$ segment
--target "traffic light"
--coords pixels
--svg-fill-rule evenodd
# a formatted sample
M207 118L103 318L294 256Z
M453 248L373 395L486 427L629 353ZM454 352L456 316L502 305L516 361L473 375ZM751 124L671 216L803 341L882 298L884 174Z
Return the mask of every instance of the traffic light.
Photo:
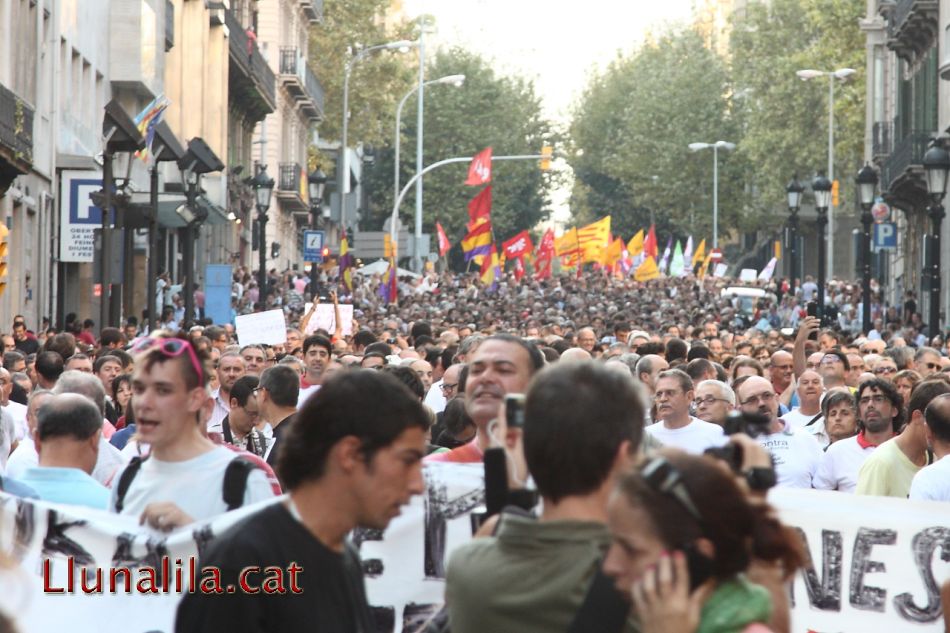
M839 180L835 179L832 185L832 207L839 207Z
M277 242L271 242L271 259L278 259L280 254L280 247L281 245Z
M1 296L7 287L8 277L8 266L7 259L9 251L9 230L5 223L0 223L0 294Z
M543 171L549 171L551 166L551 160L553 153L553 149L550 145L546 145L542 147L541 152L542 157L540 161L540 169Z
M322 250L322 255L323 261L327 261L330 255L330 251L329 247L325 246L324 246Z

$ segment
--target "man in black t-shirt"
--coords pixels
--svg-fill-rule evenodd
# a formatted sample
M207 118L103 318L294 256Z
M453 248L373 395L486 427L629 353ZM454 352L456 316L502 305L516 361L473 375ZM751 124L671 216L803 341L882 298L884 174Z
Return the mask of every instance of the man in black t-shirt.
M213 594L198 592L186 594L178 608L175 633L195 633L208 631L261 632L371 633L376 630L366 598L360 559L345 537L356 527L383 530L412 496L424 492L421 461L425 452L428 417L419 401L395 377L376 371L351 371L333 377L309 400L286 428L276 470L290 495L288 500L271 505L240 522L213 541L200 560L201 569L216 568L224 592Z

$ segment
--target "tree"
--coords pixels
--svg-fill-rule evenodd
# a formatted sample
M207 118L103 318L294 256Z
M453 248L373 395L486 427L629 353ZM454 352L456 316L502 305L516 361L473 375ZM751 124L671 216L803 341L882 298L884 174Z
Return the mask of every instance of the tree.
M628 238L655 219L660 233L674 233L676 237L712 235L712 152L691 153L687 146L693 142L735 141L737 129L728 107L728 74L725 62L704 46L702 38L692 29L667 32L630 55L618 57L603 73L595 76L575 109L570 130L572 162L576 179L571 201L575 221L580 225L610 213L614 232ZM721 229L737 226L744 200L740 177L742 170L733 156L721 155L719 178L719 220Z
M750 3L743 18L735 20L731 39L732 73L734 88L733 105L745 131L737 153L750 165L754 165L755 204L762 214L785 215L785 186L795 172L807 183L816 172L827 170L827 146L828 78L817 78L804 83L794 75L797 70L809 68L827 70L849 67L860 71L845 83L835 81L835 175L841 184L842 204L855 201L853 178L860 166L863 153L865 85L863 75L866 51L864 36L857 24L865 7L846 0L774 0L768 3Z
M450 157L471 156L488 146L492 146L494 155L539 153L543 144L557 139L550 123L542 118L540 101L531 83L521 78L496 75L489 62L477 54L457 48L437 52L427 66L426 77L430 79L463 73L466 77L463 87L437 86L427 87L424 94L424 165ZM531 228L548 215L548 192L554 177L542 173L536 161L495 161L492 166L493 205L492 221L497 243L522 230ZM424 176L423 231L433 234L436 220L440 221L454 244L464 237L468 203L481 189L463 186L469 164L459 163L434 170ZM370 193L370 215L363 227L377 231L391 212L393 201L393 152L390 146L377 151L377 161L365 180ZM415 174L416 100L415 95L407 100L403 113L403 134L401 142L401 181L404 185ZM413 227L415 193L412 189L399 208L403 224ZM394 121L395 107L386 120ZM457 247L452 256L461 257Z

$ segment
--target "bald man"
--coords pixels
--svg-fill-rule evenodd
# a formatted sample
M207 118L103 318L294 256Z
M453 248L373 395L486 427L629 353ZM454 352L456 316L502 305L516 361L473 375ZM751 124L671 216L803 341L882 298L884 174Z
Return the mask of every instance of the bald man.
M580 347L568 348L559 358L559 362L563 363L568 362L580 362L593 360L591 354L586 350Z
M788 388L791 383L794 373L793 358L791 353L783 350L775 351L771 356L769 367L769 373L773 388L775 392L780 395Z

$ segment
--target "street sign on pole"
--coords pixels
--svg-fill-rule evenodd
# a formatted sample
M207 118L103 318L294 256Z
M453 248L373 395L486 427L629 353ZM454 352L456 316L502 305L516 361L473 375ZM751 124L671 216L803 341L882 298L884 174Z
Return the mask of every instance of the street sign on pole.
M877 223L873 227L873 245L876 250L893 250L897 248L897 238L896 223L892 222Z
M325 235L324 231L314 230L304 230L304 247L303 258L305 262L320 263L324 262L322 253L325 240Z

